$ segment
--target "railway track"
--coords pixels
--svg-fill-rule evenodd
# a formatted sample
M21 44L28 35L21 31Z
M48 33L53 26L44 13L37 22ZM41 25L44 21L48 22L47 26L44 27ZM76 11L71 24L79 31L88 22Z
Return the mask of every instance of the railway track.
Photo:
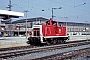
M31 59L34 60L70 60L71 59L72 60L77 57L78 59L78 57L90 54L90 47L88 48L87 48L76 50L71 51L62 53L60 53L52 55L39 58Z
M18 49L14 50L4 51L0 52L0 59L6 59L15 57L20 56L26 55L27 54L31 54L43 52L46 52L55 50L68 48L75 47L79 46L86 45L90 44L90 41L86 42L82 42L74 43L65 44L57 45L49 46L39 47L33 48L29 48L25 49L27 48L22 49Z

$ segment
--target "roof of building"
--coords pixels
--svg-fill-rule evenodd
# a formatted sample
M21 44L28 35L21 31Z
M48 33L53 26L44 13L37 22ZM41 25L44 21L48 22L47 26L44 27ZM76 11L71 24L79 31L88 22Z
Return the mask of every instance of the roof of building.
M21 23L25 23L27 19L27 22L40 21L48 21L49 19L41 17L35 17L37 18L32 18L22 19L15 21L12 22L12 24ZM58 23L63 23L64 25L71 26L90 26L90 24L88 23L82 23L70 22L60 22ZM11 24L11 21L9 20L5 21L2 21L2 22L7 24Z
M6 20L4 19L15 18L23 17L24 15L24 13L12 11L2 10L0 10L0 18Z
M14 23L21 23L26 22L27 19L27 22L39 21L45 21L50 20L42 17L38 17L36 18L31 18L23 19L11 22Z

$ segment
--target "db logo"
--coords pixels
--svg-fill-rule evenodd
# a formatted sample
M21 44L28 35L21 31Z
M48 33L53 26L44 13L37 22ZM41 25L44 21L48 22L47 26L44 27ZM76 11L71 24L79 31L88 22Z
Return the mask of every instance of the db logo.
M59 29L59 33L61 33L61 29Z

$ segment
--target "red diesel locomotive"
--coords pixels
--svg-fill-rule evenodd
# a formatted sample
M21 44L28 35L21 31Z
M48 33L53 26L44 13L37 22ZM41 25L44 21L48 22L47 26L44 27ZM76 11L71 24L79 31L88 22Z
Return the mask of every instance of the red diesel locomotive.
M33 25L33 27L31 28L33 28L31 32L30 30L30 37L28 39L27 43L31 45L42 45L42 43L44 43L48 45L52 44L56 44L65 43L65 40L69 39L68 38L66 28L62 23L58 23L58 22L52 20L48 20L45 25L43 24Z

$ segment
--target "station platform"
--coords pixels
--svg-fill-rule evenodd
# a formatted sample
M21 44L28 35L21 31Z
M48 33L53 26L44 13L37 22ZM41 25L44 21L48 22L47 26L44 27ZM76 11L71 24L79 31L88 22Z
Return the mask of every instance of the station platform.
M0 37L0 48L4 48L13 47L22 46L26 46L29 45L25 42L27 42L27 38L25 37Z

